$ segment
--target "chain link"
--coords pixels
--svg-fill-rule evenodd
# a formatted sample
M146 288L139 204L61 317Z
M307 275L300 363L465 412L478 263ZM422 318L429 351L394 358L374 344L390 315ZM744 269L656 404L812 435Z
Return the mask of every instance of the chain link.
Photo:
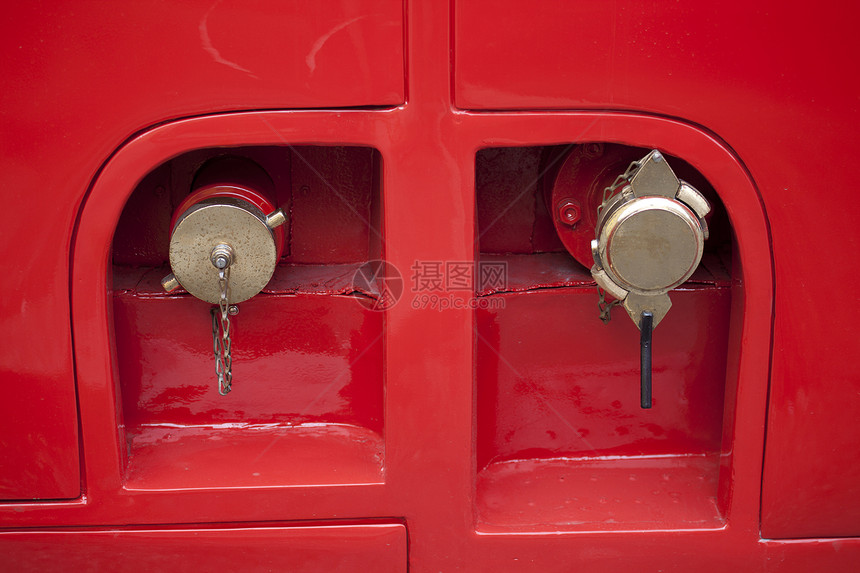
M612 198L620 192L625 186L629 184L630 180L635 173L641 166L640 161L632 161L623 174L619 175L612 184L604 189L602 201L598 208L598 215ZM598 303L599 317L604 324L608 324L611 320L611 310L622 303L618 299L611 302L606 302L604 290L598 286L599 299Z
M617 300L612 300L614 301L606 303L604 290L598 286L599 299L598 306L600 319L604 324L608 324L611 320L611 309L621 304L621 301Z
M601 204L598 208L598 215L610 199L613 197L622 189L627 185L634 174L641 166L640 161L632 161L623 174L619 175L612 184L604 189L603 196Z
M219 271L219 280L220 298L218 307L211 308L213 335L213 347L216 363L216 372L219 388L219 394L226 395L231 391L232 381L232 364L230 323L229 282L230 269L229 265Z

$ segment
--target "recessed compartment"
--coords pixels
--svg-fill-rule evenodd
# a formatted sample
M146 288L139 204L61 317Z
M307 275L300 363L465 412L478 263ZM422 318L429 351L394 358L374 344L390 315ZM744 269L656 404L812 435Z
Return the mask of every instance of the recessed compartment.
M673 306L653 332L652 407L644 410L640 403L640 332L620 304L609 310L610 321L601 321L599 304L606 307L589 268L574 258L562 242L556 229L565 207L551 200L554 185L571 184L563 178L591 174L598 194L635 159L648 155L649 149L597 142L572 145L480 149L475 158L479 259L507 266L507 281L476 293L496 303L479 305L476 314L476 517L478 530L487 532L699 528L723 527L725 511L720 492L724 424L731 424L733 400L724 398L737 385L734 368L739 350L734 333L739 323L740 267L733 253L733 232L718 193L698 172L680 158L666 157L678 177L694 186L711 203L707 223L710 232L699 267L685 283L669 293ZM577 209L591 209L574 201Z
M354 285L354 276L364 263L381 258L381 156L370 147L316 146L271 146L205 149L186 153L154 168L136 187L119 220L113 242L113 317L122 423L127 447L125 487L132 489L192 488L377 483L384 480L383 353L383 313L372 307L378 293ZM221 161L253 163L267 176L272 202L286 214L283 249L270 281L258 295L238 304L238 313L231 317L232 390L220 396L213 345L213 306L181 290L166 293L159 281L170 272L168 249L173 213L191 192L206 165Z

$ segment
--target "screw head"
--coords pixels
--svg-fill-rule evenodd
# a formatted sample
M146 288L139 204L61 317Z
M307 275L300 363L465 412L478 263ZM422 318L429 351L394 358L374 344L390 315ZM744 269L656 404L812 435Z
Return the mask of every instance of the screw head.
M573 226L579 222L581 218L581 210L579 202L571 199L564 199L559 202L557 211L560 221L566 225Z
M228 244L217 244L212 250L210 254L210 262L218 269L224 269L233 263L233 250Z
M584 152L587 157L594 158L602 156L604 152L604 144L597 142L593 142L584 145Z

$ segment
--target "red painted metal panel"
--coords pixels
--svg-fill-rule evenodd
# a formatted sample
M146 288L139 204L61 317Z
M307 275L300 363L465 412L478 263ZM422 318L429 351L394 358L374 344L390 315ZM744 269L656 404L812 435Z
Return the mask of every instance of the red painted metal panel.
M3 328L0 332L0 382L5 390L0 416L14 431L0 431L3 453L0 469L0 499L71 498L80 494L77 424L68 303L69 248L77 209L100 165L127 137L148 126L178 117L227 110L296 107L387 106L404 102L403 6L399 1L318 4L226 1L173 4L154 2L129 2L108 7L95 3L18 4L5 9L0 34L4 88L0 94L0 170L3 174L4 202L0 223L6 244L4 265L14 273L0 301ZM39 213L38 224L23 213Z
M784 541L762 541L765 551L765 566L767 571L778 572L826 571L837 573L855 571L860 560L860 538L811 539Z
M529 555L529 565L545 569L561 546L575 552L600 540L597 530L552 532L564 545L541 538L524 547L511 541L519 534L475 533L475 517L468 509L475 500L472 433L475 405L472 401L472 310L417 310L407 297L385 315L385 462L383 483L300 483L277 475L261 487L251 487L246 476L228 483L170 480L172 453L157 454L149 465L162 473L140 481L125 474L114 414L118 380L105 365L112 360L107 295L85 287L88 278L106 275L113 227L133 186L152 166L195 147L276 143L281 134L306 142L311 132L319 142L363 142L376 147L387 160L383 164L386 254L399 268L406 269L417 260L467 260L474 252L474 227L464 236L461 228L474 218L474 207L453 217L449 202L423 201L428 193L471 194L476 150L490 145L502 134L516 145L549 144L580 134L589 142L597 135L641 146L643 137L677 155L688 157L720 191L738 234L739 260L746 262L767 253L763 221L745 174L716 142L695 129L670 121L643 117L581 114L470 116L449 140L459 145L446 152L468 166L446 184L428 177L445 160L431 144L424 148L430 162L409 167L415 151L383 136L366 141L366 133L387 134L398 130L368 130L370 122L401 122L398 113L359 112L338 115L324 112L241 114L190 120L162 127L129 144L115 156L94 187L79 229L74 297L82 413L89 497L84 505L11 505L0 517L17 524L38 524L50 514L55 523L126 523L139 520L142 506L150 523L181 522L192 512L208 520L311 519L348 516L379 517L402 514L414 527L414 562L419 569L477 562L500 565L517 555ZM738 364L737 419L727 430L731 453L720 461L728 477L719 477L729 493L724 519L733 526L724 530L714 521L693 543L698 550L678 553L678 534L652 533L648 558L689 564L706 550L712 554L723 544L757 539L759 474L754 461L761 456L761 434L754 430L763 423L765 345L749 343ZM746 339L767 340L769 269L743 264L750 308L741 326ZM421 180L425 186L419 195L387 192ZM419 228L414 218L397 215L418 208L421 215ZM281 464L290 464L287 448L276 455ZM753 543L744 554L758 554ZM297 288L285 280L284 291ZM207 457L216 469L219 458Z
M856 308L834 301L832 285L855 284L854 253L853 189L844 183L857 143L856 77L841 72L856 54L848 7L811 12L737 2L722 6L561 3L545 5L440 1L408 4L408 49L392 48L407 59L409 102L396 109L230 113L161 124L122 146L128 135L177 116L268 107L326 105L361 88L333 83L324 95L287 76L253 83L248 73L212 59L194 60L202 17L213 40L220 4L182 8L169 7L58 14L50 9L4 20L2 55L10 60L0 114L4 195L0 230L15 241L6 254L12 281L0 302L3 317L4 449L17 469L31 468L40 488L51 480L43 468L56 468L77 495L74 400L67 292L71 276L75 358L86 495L75 501L0 503L0 524L6 529L58 527L99 528L149 522L175 535L169 524L404 518L410 528L409 570L564 571L571 570L758 571L855 570L860 546L857 539L762 541L761 535L856 534L857 433L856 374L845 357L857 354ZM668 461L635 468L593 459L580 468L603 471L603 482L552 464L528 468L550 485L532 500L520 491L522 469L500 465L481 475L477 463L476 327L481 317L467 306L443 311L415 308L410 292L383 317L384 460L361 475L360 432L337 435L301 431L278 440L263 484L254 486L253 449L233 431L189 435L184 443L156 433L129 458L122 412L121 378L113 343L113 294L109 290L111 240L125 202L150 169L182 154L212 147L307 145L372 146L380 151L384 209L371 201L369 226L384 234L379 251L406 275L415 261L475 261L480 227L507 208L491 187L515 203L493 250L528 252L528 191L519 204L517 186L498 176L477 192L497 208L482 214L476 202L476 155L485 148L532 147L598 141L657 148L691 162L721 195L735 234L737 278L733 276L728 344L742 349L727 356L727 385L719 460L707 454L681 466L644 512L671 529L612 525L602 507L589 525L541 521L541 506L592 487L592 512L603 494L629 525L644 515L632 505L648 491L623 487L628 471L649 473L652 484L674 467ZM323 51L359 28L389 39L401 15L391 3L394 21L328 6L331 36L316 53L316 70L322 72ZM322 455L297 467L316 471L336 457L349 478L336 480L311 470L300 480L289 468L296 451ZM138 53L146 33L190 24L197 35L189 52L181 34L159 34L162 41L133 59L117 45ZM764 487L762 469L772 329L775 349ZM337 286L319 296L350 294L345 274L306 271ZM276 69L280 56L254 40L240 47ZM331 69L347 79L365 64L344 58ZM158 227L140 257L156 255L166 231ZM299 36L312 22L285 14L286 25ZM709 514L708 498L717 478L719 516ZM13 550L24 548L25 531L6 532ZM279 280L280 293L301 291L304 281ZM462 106L527 111L474 113L451 108ZM387 71L360 81L390 87ZM188 451L198 452L196 471L181 467ZM81 555L77 545L65 544L56 554ZM286 47L294 64L308 52ZM704 444L716 442L710 417ZM822 247L833 256L834 264L821 264ZM228 440L227 459L212 445ZM257 72L220 50L221 58ZM472 293L457 292L456 300L468 303ZM87 187L93 187L75 224ZM245 23L238 8L229 18ZM140 27L121 25L133 16ZM32 435L35 449L20 439Z
M291 261L299 263L341 263L367 260L371 242L378 243L381 237L378 229L370 226L372 203L379 195L374 150L368 148L316 147L292 148L291 177L293 191Z
M829 3L810 13L777 3L723 2L719 4L560 2L535 6L520 2L457 2L455 9L454 95L457 107L473 109L632 109L685 119L717 133L741 158L755 180L768 215L774 249L776 290L773 363L762 506L762 533L767 537L860 535L860 457L854 420L860 418L860 378L850 357L860 354L860 339L853 334L860 319L858 305L844 304L832 312L821 293L828 285L855 284L858 237L853 220L854 192L842 185L844 174L852 169L852 152L860 146L857 74L845 74L846 65L860 57L860 45L850 40L859 9L846 2Z
M322 293L295 295L260 295L239 305L240 311L233 319L236 395L226 404L213 385L213 370L210 305L189 296L168 296L142 288L115 294L117 360L122 384L125 426L148 424L277 423L292 424L325 422L360 425L382 433L382 314L368 309L353 298Z
M592 285L492 296L488 300L502 302L504 308L477 311L478 468L499 460L529 457L564 457L670 455L716 453L720 450L730 296L727 279L721 289L713 286L687 287L673 294L673 308L654 334L654 410L639 409L639 333L619 308L610 323L603 325L598 318L596 289Z
M280 267L277 272L299 282L298 294L263 294L240 304L240 313L233 318L234 388L227 402L215 386L209 305L188 295L166 295L158 282L167 269L131 270L121 267L115 275L114 306L116 350L124 427L129 456L125 472L126 488L143 489L373 483L382 482L384 449L383 438L382 316L354 299L304 285L292 267ZM277 277L267 290L280 286L289 279ZM320 281L330 289L332 272Z
M360 570L379 572L405 572L407 568L406 528L400 524L285 527L260 526L212 528L64 530L17 532L0 532L0 570L20 572L79 571L231 571L352 572Z
M672 294L673 308L654 334L654 409L639 409L639 357L638 332L619 309L605 326L598 318L597 295L591 275L566 254L485 257L508 264L508 292L489 295L476 315L477 484L476 488L478 529L483 532L688 528L723 527L724 522L717 501L731 297L730 278L716 257L710 257L686 285Z
M615 531L675 529L718 529L726 524L716 503L718 459L716 455L606 456L544 459L531 457L493 464L479 474L477 486L478 529L483 533L583 531Z
M526 253L564 250L554 230L539 188L544 170L541 163L542 148L530 148L497 148L481 150L476 157L476 178L477 228L481 230L480 249L486 253Z
M526 566L551 571L560 551L589 563L606 565L605 556L619 549L597 531L567 531L536 538L523 546L519 534L477 534L471 508L474 498L472 370L473 312L467 308L442 312L416 309L407 298L386 313L385 482L380 484L317 484L307 487L283 484L248 487L215 484L187 489L136 488L126 478L116 418L118 380L112 366L109 294L91 282L108 275L112 233L127 197L147 171L169 158L200 147L275 144L284 137L301 141L363 143L375 146L387 160L383 164L384 190L410 187L412 194L386 192L385 235L387 257L402 270L417 260L465 260L474 255L474 202L462 200L474 186L474 153L502 137L516 145L544 145L581 135L588 142L599 136L640 146L643 139L690 160L721 192L738 234L740 260L748 261L767 253L764 226L745 175L719 145L701 132L677 122L634 116L576 114L469 116L446 140L455 146L441 150L429 142L416 155L415 140L394 127L425 108L418 106L402 113L363 111L337 114L313 112L223 115L168 124L140 137L118 152L97 181L83 214L76 241L73 298L88 498L72 504L15 504L0 508L0 517L6 525L66 524L183 523L193 514L201 521L307 519L403 515L414 525L410 554L417 569L450 569L470 562L503 569L521 557ZM737 421L729 430L734 450L722 461L731 473L726 519L733 527L700 532L693 539L684 534L651 533L642 562L696 563L705 555L718 555L723 544L739 544L748 558L757 554L757 505L760 474L753 460L761 457L761 436L755 430L763 421L763 370L767 363L761 344L748 344L738 366L743 383L737 391ZM769 271L744 264L750 309L741 327L748 340L766 340ZM597 544L609 553L589 556L584 550ZM369 129L375 122L390 122L389 129ZM688 550L679 551L679 539L689 540ZM400 214L421 212L420 221Z

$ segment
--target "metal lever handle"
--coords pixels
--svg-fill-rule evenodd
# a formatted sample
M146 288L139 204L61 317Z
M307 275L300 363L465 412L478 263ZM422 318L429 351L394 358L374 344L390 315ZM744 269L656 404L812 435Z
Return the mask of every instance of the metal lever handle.
M640 404L642 409L650 409L652 405L652 344L653 322L653 315L651 311L642 311L640 321Z

